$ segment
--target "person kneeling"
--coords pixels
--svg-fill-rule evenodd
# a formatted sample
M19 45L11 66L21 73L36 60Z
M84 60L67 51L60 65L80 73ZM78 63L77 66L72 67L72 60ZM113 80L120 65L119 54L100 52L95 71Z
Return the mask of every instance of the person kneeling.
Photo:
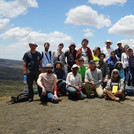
M106 99L110 99L115 101L119 101L121 97L122 99L123 97L124 91L123 93L124 89L124 81L120 78L119 73L120 72L116 69L115 68L112 72L111 78L108 82L106 87L105 88L103 92L104 92L105 95L106 93Z
M80 99L80 100L84 99L84 97L82 91L81 92L82 80L81 75L77 73L78 69L78 67L75 63L72 67L72 72L68 73L66 81L67 85L67 91L69 92L69 96L68 97L73 100L74 99Z
M56 89L57 77L56 75L52 73L53 66L52 68L52 66L49 62L46 67L46 73L41 73L39 76L38 81L37 79L37 84L38 84L40 88L39 90L39 94L41 101L41 102L46 101L47 98L49 100L53 103L58 103L58 98ZM53 95L53 91L54 89L54 93Z

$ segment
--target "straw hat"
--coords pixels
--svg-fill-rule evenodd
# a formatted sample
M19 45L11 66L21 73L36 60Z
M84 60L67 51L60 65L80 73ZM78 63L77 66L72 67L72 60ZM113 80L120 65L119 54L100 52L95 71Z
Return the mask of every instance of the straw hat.
M112 44L114 43L109 40L108 40L104 42L106 43L104 44L110 43L111 46Z

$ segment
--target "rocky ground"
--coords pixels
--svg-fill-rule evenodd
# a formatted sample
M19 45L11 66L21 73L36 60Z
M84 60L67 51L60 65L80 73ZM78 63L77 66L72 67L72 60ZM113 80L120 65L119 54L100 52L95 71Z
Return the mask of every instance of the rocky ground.
M74 101L68 100L67 96L60 97L62 100L57 104L53 104L49 102L43 105L41 104L37 95L36 94L33 102L25 102L13 104L7 103L10 99L10 97L1 97L0 100L0 134L134 134L134 97L129 97L127 96L126 100L119 103L112 101L107 101L104 99L95 98L89 99L85 98L84 100Z

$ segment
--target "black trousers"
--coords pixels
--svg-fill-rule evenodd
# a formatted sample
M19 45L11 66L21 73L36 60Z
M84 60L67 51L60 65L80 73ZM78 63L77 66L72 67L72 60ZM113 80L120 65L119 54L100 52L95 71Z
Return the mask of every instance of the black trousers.
M34 95L33 86L33 82L35 81L37 85L37 80L40 73L40 71L36 70L38 71L28 71L27 76L28 92L29 96L29 97L33 99Z

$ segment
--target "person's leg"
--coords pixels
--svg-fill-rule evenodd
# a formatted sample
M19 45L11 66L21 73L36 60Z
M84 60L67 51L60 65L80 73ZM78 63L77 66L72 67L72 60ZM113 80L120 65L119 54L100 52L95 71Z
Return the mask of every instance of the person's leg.
M58 99L57 101L56 98L55 98L53 93L49 91L47 91L47 98L53 103L58 103Z
M123 96L123 91L122 90L118 90L114 95L117 97L122 98Z
M29 89L28 91L29 97L31 100L32 102L33 98L33 79L34 81L33 74L34 76L33 72L28 72L27 77L28 90Z
M69 99L75 99L77 94L77 90L73 87L69 86L68 85L67 90L69 93Z
M104 89L103 93L105 94L112 100L118 101L120 99L114 95L111 90L108 90Z
M61 94L66 95L66 81L62 80L61 82L57 84L58 86L58 90Z
M90 83L86 83L84 86L85 89L88 97L89 96L91 95L91 91L93 91L94 90L95 92L95 87Z
M84 98L84 96L81 90L77 92L77 97L79 100L83 100Z
M102 98L103 96L103 90L101 84L100 84L96 86L96 92L99 98Z

